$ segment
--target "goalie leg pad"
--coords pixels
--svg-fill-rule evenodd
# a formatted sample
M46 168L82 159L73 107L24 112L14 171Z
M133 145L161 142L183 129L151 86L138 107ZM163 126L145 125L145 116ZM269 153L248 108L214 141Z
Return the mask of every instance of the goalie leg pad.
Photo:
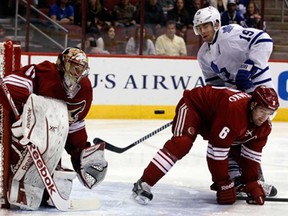
M8 193L8 200L11 205L17 206L21 208L22 209L33 210L37 210L40 205L42 198L44 190L44 188L40 188L36 186L34 186L30 184L24 183L23 180L19 181L15 179L12 179L10 189Z
M9 195L10 204L20 206L23 208L36 209L40 206L41 200L45 186L44 185L36 167L27 149L32 147L30 145L24 146L20 144L32 143L37 146L42 154L36 157L42 157L46 164L48 170L40 169L43 177L47 171L52 175L62 155L67 137L69 125L67 108L66 105L59 101L42 97L41 96L31 95L24 106L24 110L21 116L22 124L22 137L19 131L19 122L17 122L17 132L13 138L13 141L11 155L12 159L11 170L12 174L10 182ZM14 193L19 192L22 187L21 191L25 191L24 195L27 196L20 199ZM25 138L19 138L22 140L17 140L15 136Z
M64 145L68 134L69 124L67 105L61 101L31 94L23 108L23 112L21 116L22 122L23 138L21 143L30 142L37 146L42 154L46 150L48 142L54 144L49 148L53 148L54 145L62 145L64 149ZM57 110L57 112L54 111Z

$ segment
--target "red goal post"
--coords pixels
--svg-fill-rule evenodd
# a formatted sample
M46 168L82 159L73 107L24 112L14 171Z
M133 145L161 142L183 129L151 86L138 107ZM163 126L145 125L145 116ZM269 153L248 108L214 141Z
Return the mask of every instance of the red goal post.
M9 204L7 201L7 193L9 174L9 169L10 165L9 161L10 137L11 139L10 128L10 116L9 118L10 113L0 104L0 208L9 208ZM3 77L7 73L19 68L21 64L21 46L15 42L8 40L10 41L0 42L0 76Z

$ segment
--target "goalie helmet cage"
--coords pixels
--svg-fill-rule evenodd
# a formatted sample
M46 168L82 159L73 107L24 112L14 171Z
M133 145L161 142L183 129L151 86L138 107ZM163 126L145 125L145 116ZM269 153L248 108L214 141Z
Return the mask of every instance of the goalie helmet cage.
M0 208L9 208L9 204L7 200L7 190L8 186L9 172L10 140L11 136L10 129L10 114L0 103ZM21 46L15 42L11 41L4 42L0 42L0 75L2 79L6 72L10 72L16 69L20 68L21 56Z

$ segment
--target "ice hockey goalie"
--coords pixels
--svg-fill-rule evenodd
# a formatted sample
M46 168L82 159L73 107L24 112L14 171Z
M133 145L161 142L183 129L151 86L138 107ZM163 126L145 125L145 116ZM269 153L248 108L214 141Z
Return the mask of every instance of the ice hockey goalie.
M63 199L68 199L72 188L72 180L77 176L81 183L87 188L92 189L104 179L107 171L108 164L104 157L104 152L105 144L101 143L93 146L87 141L87 136L85 124L85 118L90 108L92 100L92 89L91 84L88 78L89 71L88 60L85 53L81 49L75 48L68 48L58 55L56 64L48 61L37 64L28 65L9 73L5 74L3 80L9 91L21 116L20 120L16 121L12 114L10 117L12 123L11 132L12 130L9 184L7 197L10 204L17 207L34 210L39 208L43 199L43 195L45 191L45 187L37 171L34 163L27 148L32 144L37 146L43 158L48 170L44 170L52 175L57 188L60 194ZM63 169L60 165L61 158L64 148L71 157L73 170ZM7 109L11 109L4 91L0 87L0 103Z

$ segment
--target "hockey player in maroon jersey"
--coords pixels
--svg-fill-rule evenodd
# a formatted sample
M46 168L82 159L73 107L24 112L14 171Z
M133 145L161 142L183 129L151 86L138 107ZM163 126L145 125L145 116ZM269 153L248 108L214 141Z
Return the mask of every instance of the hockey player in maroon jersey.
M92 146L87 140L87 136L84 119L90 108L92 100L92 87L88 78L89 70L87 55L80 49L76 48L67 48L58 56L56 64L48 61L37 64L28 65L5 75L4 82L7 86L18 110L21 114L23 110L23 105L28 101L32 101L28 98L33 94L54 100L64 102L67 114L68 107L67 128L67 135L64 140L63 148L55 149L49 151L56 143L34 143L40 150L44 148L43 157L47 164L48 169L60 180L59 186L65 195L60 194L69 198L72 186L72 179L76 177L75 172L56 168L59 164L64 146L67 152L71 157L71 161L74 169L77 173L78 178L84 186L91 189L103 180L107 171L107 163L104 157L104 143ZM23 208L36 209L39 207L44 190L44 186L39 177L36 181L31 176L33 163L29 162L29 154L25 148L21 135L23 117L20 120L15 122L16 119L12 119L12 129L11 160L11 181L9 187L8 199L10 204L17 205ZM0 102L7 110L11 108L4 93L1 88L0 93ZM18 194L24 183L25 196ZM47 140L51 139L53 135L49 135L43 139ZM56 106L54 113L61 112ZM55 128L49 128L49 132L55 130ZM36 113L35 116L45 115ZM37 96L33 101L37 102ZM49 106L49 102L44 106ZM51 118L47 115L46 119ZM56 136L56 140L61 143L58 139ZM36 135L40 137L43 134Z
M246 93L221 87L213 87L208 85L206 86L184 91L183 97L179 102L177 106L172 128L173 135L157 153L144 171L142 177L134 184L132 196L141 204L146 204L153 199L151 189L173 166L179 160L187 154L191 148L198 134L208 141L207 158L208 167L211 173L213 183L210 188L216 191L217 201L220 204L233 204L236 200L236 188L228 173L228 155L234 159L239 165L243 173L238 180L240 181L242 186L237 191L245 192L251 199L250 203L263 205L265 200L265 193L259 181L259 175L258 170L261 162L262 150L266 143L271 130L271 123L269 118L279 108L278 96L274 89L263 86L257 87L253 93L252 96Z

